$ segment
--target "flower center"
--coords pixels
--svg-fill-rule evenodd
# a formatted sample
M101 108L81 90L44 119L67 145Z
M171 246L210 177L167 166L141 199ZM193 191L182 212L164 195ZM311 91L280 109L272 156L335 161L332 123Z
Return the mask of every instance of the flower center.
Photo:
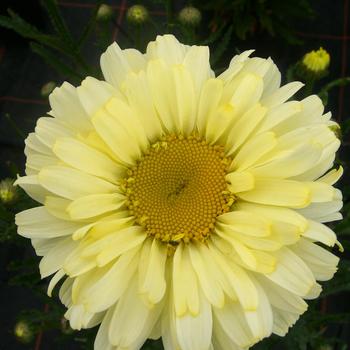
M128 171L129 178L125 179L124 184L128 199L127 205L132 215L136 217L138 223L145 227L148 234L166 243L175 245L182 241L187 243L193 240L202 241L206 240L213 228L217 216L230 210L233 200L233 196L227 189L227 183L225 179L226 172L231 160L225 156L223 146L217 145L209 145L204 141L193 135L188 137L169 135L163 140L152 145L147 152L134 168Z

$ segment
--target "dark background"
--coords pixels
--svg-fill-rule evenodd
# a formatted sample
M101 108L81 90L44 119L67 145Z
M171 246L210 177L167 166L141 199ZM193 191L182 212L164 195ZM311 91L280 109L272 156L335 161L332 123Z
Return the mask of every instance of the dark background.
M42 61L42 59L30 51L27 42L16 34L0 28L0 179L10 175L9 164L16 163L23 172L24 157L23 152L23 139L11 124L15 123L25 135L34 129L36 119L46 113L49 108L47 99L41 97L40 92L41 86L49 81L55 81L58 85L63 82L56 73ZM255 48L257 56L267 57L271 56L284 74L289 64L295 62L308 51L323 46L331 55L330 78L344 77L350 75L350 47L349 0L314 0L312 3L317 17L312 21L302 21L294 26L299 38L303 40L303 44L295 46L288 45L280 39L265 35L253 36L244 41L235 40L232 44L232 50L228 49L226 53L227 63L235 52L235 46L242 50ZM12 336L17 314L23 309L33 307L43 310L44 306L30 291L23 288L8 286L9 273L6 264L14 255L24 253L15 249L9 251L0 246L0 350L25 349L62 349L52 344L53 334L42 334L42 338L30 345L22 345ZM0 5L0 13L5 14L8 7L12 8L27 20L35 24L44 31L49 31L49 21L37 0L7 1L1 0ZM73 34L79 32L86 22L94 5L94 1L70 0L57 2ZM348 119L350 114L350 86L333 89L330 94L327 109L332 111L334 120L341 121ZM127 8L136 2L124 0L117 1L105 1L115 9L115 21L122 26L126 26L125 15ZM341 295L335 299L328 301L327 308L350 312L349 295ZM101 49L90 43L84 52L89 61L97 66ZM151 16L157 21L165 14L154 5L145 1L139 1L150 8ZM123 43L123 34L117 27L113 27L110 39ZM349 338L350 327L343 326L334 330L339 337ZM343 140L342 157L348 160L349 140ZM180 9L186 2L178 1L176 6ZM29 257L33 252L29 251L24 254ZM9 122L9 116L13 122ZM72 345L71 349L77 348Z

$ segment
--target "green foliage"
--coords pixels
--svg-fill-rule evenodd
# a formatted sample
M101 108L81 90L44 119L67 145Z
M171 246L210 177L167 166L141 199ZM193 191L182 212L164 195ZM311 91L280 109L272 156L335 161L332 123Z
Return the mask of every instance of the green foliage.
M277 36L281 37L291 44L301 43L296 36L293 28L296 20L308 18L309 19L313 17L313 11L308 0L285 1L277 0L230 0L202 1L198 0L194 2L200 8L214 14L211 24L212 27L219 27L221 23L229 23L233 25L233 30L237 38L244 40L249 36L253 35L262 31L265 31L272 36Z
M23 37L32 40L30 46L33 51L44 59L45 63L53 67L63 77L73 81L79 81L85 75L95 75L94 70L86 63L81 54L81 46L84 44L94 28L97 8L92 12L92 17L83 31L81 38L77 41L72 36L59 10L56 0L42 0L41 2L47 13L55 33L51 34L42 33L39 29L26 21L9 8L8 12L9 16L0 16L0 26L13 30ZM65 57L66 63L61 59L54 58L58 52Z
M226 51L228 47L229 46L233 31L233 27L231 24L226 30L223 35L221 40L216 40L216 44L213 55L212 54L211 62L212 66L216 66L216 65L222 57Z
M51 65L60 75L65 76L76 78L76 79L81 80L85 77L84 76L78 73L67 64L63 62L59 59L57 57L53 52L41 45L35 42L31 42L30 47L34 53L35 53L42 57L43 59L47 65Z

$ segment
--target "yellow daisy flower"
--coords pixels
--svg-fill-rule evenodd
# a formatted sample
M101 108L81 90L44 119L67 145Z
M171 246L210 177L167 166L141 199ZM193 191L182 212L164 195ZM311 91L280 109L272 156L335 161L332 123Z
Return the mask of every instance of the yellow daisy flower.
M26 140L26 176L19 178L16 183L42 205L17 214L18 233L31 239L37 254L42 257L40 271L43 278L53 274L48 290L49 296L59 280L65 278L59 292L60 298L68 309L65 315L73 329L88 328L100 324L95 343L96 350L139 349L147 338L156 339L162 337L165 350L245 349L273 333L283 336L307 308L306 299L317 298L322 288L317 282L331 279L337 268L338 258L320 245L332 246L337 242L335 234L323 223L341 219L342 193L332 185L341 177L342 169L331 170L339 142L332 129L331 113L324 114L321 100L315 94L301 101L289 100L303 85L296 81L280 87L280 73L271 59L249 58L253 51L247 51L233 58L227 70L216 77L210 66L208 47L182 45L171 35L164 35L149 43L145 55L134 49L121 50L115 42L101 57L101 66L106 82L87 77L77 89L66 82L50 95L51 112L38 120L35 130Z

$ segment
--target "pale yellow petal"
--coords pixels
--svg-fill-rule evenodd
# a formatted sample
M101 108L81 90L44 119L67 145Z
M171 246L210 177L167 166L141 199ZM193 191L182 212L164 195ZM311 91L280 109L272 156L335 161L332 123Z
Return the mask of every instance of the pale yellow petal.
M215 115L220 102L223 89L223 84L221 80L217 79L208 79L205 83L202 89L199 99L197 119L197 127L201 135L205 135L208 120L213 118L210 116L213 114Z
M220 337L219 341L222 341L222 336L227 337L233 342L238 345L240 349L245 348L251 345L256 342L255 338L252 333L247 323L244 313L242 309L238 303L227 303L224 308L213 308L213 313L214 319L219 325L222 331L216 336ZM214 326L215 333L217 333L218 328ZM222 332L225 334L220 334Z
M293 208L301 208L305 207L310 203L311 197L311 192L310 187L303 183L289 180L285 180L265 178L257 179L256 178L254 190L239 193L238 196L242 199L249 202L288 207Z
M141 245L144 240L146 239L146 235L142 227L136 226L131 226L120 231L116 234L114 238L110 243L110 247L106 248L101 252L97 255L96 260L98 266L103 266L111 261L115 259L124 253L133 248Z
M49 214L45 207L35 207L37 208L28 209L21 212L17 214L15 220L18 227L18 233L24 237L33 238L48 238L64 236L70 235L82 225L76 223L59 219Z
M146 73L143 71L138 74L129 74L126 78L126 80L123 85L123 92L125 93L129 103L129 106L135 111L140 123L143 127L147 137L150 142L155 142L162 134L162 127L160 121L156 112L154 104L150 102L152 98L149 85L147 79Z
M177 110L176 112L178 120L178 130L188 136L193 130L195 125L196 107L196 99L194 87L192 78L189 72L184 65L177 65L172 68L172 73L174 81L174 97L176 100L176 104Z
M119 87L123 82L129 72L137 72L141 69L145 67L146 61L142 54L138 50L132 49L121 50L118 44L115 42L108 47L106 51L102 54L100 59L101 67L105 80L109 83L115 87Z
M39 179L37 175L32 175L28 176L24 176L20 177L15 181L14 185L18 185L19 186L32 198L36 201L40 203L44 203L45 201L46 196L50 195L50 193L47 189L43 188L39 181Z
M55 88L53 92L49 96L50 105L52 109L52 114L59 120L68 125L80 133L84 132L88 132L92 129L92 125L87 114L83 108L81 104L77 93L77 89L67 82L65 82L59 87Z
M258 297L255 285L251 280L245 270L240 267L235 263L231 260L227 259L227 257L223 256L216 248L209 244L210 251L212 255L216 261L220 269L224 272L231 284L237 295L237 297L242 306L246 310L256 310L258 303Z
M231 103L234 107L235 113L239 115L245 112L258 102L262 94L263 90L263 82L260 76L253 74L248 73L243 76L240 82L234 91L230 100Z
M182 350L191 350L195 349L202 350L206 350L210 347L212 332L212 313L211 306L207 299L204 296L201 290L199 290L200 313L197 315L190 315L188 314L182 317L176 317L175 324L176 322L176 331L179 344Z
M276 146L277 142L276 138L273 132L268 132L255 136L257 137L252 138L246 143L242 146L238 152L234 157L231 168L241 171L245 170L250 167L256 162L263 156L270 151Z
M228 135L227 139L229 150L228 152L231 153L235 152L240 146L244 144L244 143L252 133L259 125L263 119L267 111L266 107L261 106L258 102L257 104L248 109L246 113L245 113L235 122Z
M186 53L184 58L183 63L191 75L194 85L196 96L198 96L201 90L204 83L213 75L212 71L210 67L209 56L209 48L206 46L191 46Z
M138 349L142 346L156 322L162 310L162 304L160 303L152 308L147 307L140 298L137 293L137 279L133 277L127 291L123 294L114 311L110 324L108 333L111 344L121 349Z
M266 277L280 286L300 296L304 296L308 294L315 284L316 282L314 277L312 273L305 263L295 254L291 250L287 248L283 248L274 253L274 254L278 260L275 271L270 274L266 275Z
M34 151L43 154L47 155L52 156L52 152L50 148L41 141L39 139L36 134L36 133L33 132L28 134L28 136L25 140L25 145L26 145L24 153L27 155Z
M269 161L262 165L260 165L250 170L256 177L268 177L287 178L296 176L307 171L314 166L315 163L320 159L322 152L322 146L317 143L306 143L288 151L278 153Z
M225 299L222 287L216 275L218 269L215 260L211 256L208 248L201 244L197 245L193 245L189 247L189 251L192 265L197 275L198 280L200 284L204 294L210 303L215 306L220 307L224 307Z
M196 276L190 260L188 249L181 244L177 248L173 260L173 270L172 274L173 278L173 284L174 306L177 317L183 317L187 312L196 317L199 313L199 288L197 278Z
M109 147L116 157L128 165L133 165L136 161L141 155L141 149L138 142L131 142L131 140L135 141L130 133L130 130L126 129L122 126L120 122L120 118L117 118L109 113L105 110L101 110L96 113L92 119L92 122L97 132L102 139Z
M71 237L67 237L69 238L64 238L55 244L44 256L41 260L39 266L41 278L44 278L52 274L61 269L65 259L77 246L78 244L77 242L73 241Z
M318 222L312 220L308 220L308 229L304 232L302 234L303 237L306 237L317 241L325 244L332 247L336 244L337 238L334 232L329 228L325 225Z
M296 245L292 247L293 251L305 262L312 272L317 280L322 281L326 281L332 278L337 270L337 266L339 262L339 258L327 250L308 240L302 238Z
M271 222L261 215L247 211L235 210L218 216L217 220L221 223L225 224L226 228L234 232L239 232L256 237L263 237L271 235Z
M334 184L342 177L343 173L343 167L341 166L340 165L338 169L333 169L326 174L320 178L319 177L318 181L327 183L328 185L332 185Z
M124 195L117 193L112 193L110 194L94 194L82 197L76 199L67 207L67 211L71 218L71 219L76 220L89 218L93 217L113 211L117 210L124 205L126 199Z
M300 102L296 101L290 101L283 104L279 105L268 110L265 118L259 127L259 132L262 132L272 130L274 131L274 127L282 122L287 119L292 117L298 113L302 110L302 106Z
M139 250L136 248L129 251L124 254L115 262L111 265L107 265L106 268L98 268L93 276L91 273L87 273L86 283L81 290L81 295L76 296L78 301L86 305L86 309L92 312L99 312L107 309L117 302L122 295L128 288L131 278L133 278L137 268L138 254L137 256Z
M246 171L240 172L236 171L238 172L232 172L226 175L225 180L229 183L228 185L228 189L233 193L237 193L251 190L254 188L255 184L255 179L251 172Z
M149 43L146 50L146 56L149 61L157 59L161 59L169 65L182 63L185 57L185 55L189 47L180 43L175 36L170 34L164 35L157 35L156 40Z
M71 168L60 166L50 166L52 167L47 167L40 171L38 178L41 185L48 190L58 195L68 199L76 199L83 196L99 193L111 193L119 191L116 186L106 181L96 177Z
M262 100L262 104L268 108L272 108L281 104L288 100L291 97L299 90L304 86L304 84L300 82L296 81L294 82L288 83L272 93L272 94L267 96Z
M149 240L144 243L139 263L139 285L138 287L139 293L146 294L148 299L151 304L156 304L160 302L164 295L166 290L165 271L167 255L167 249L165 245L154 238L153 240Z
M88 173L92 175L98 176L115 183L118 182L125 172L125 168L118 164L103 153L73 138L60 138L55 142L53 149L54 153L65 163L77 169Z

